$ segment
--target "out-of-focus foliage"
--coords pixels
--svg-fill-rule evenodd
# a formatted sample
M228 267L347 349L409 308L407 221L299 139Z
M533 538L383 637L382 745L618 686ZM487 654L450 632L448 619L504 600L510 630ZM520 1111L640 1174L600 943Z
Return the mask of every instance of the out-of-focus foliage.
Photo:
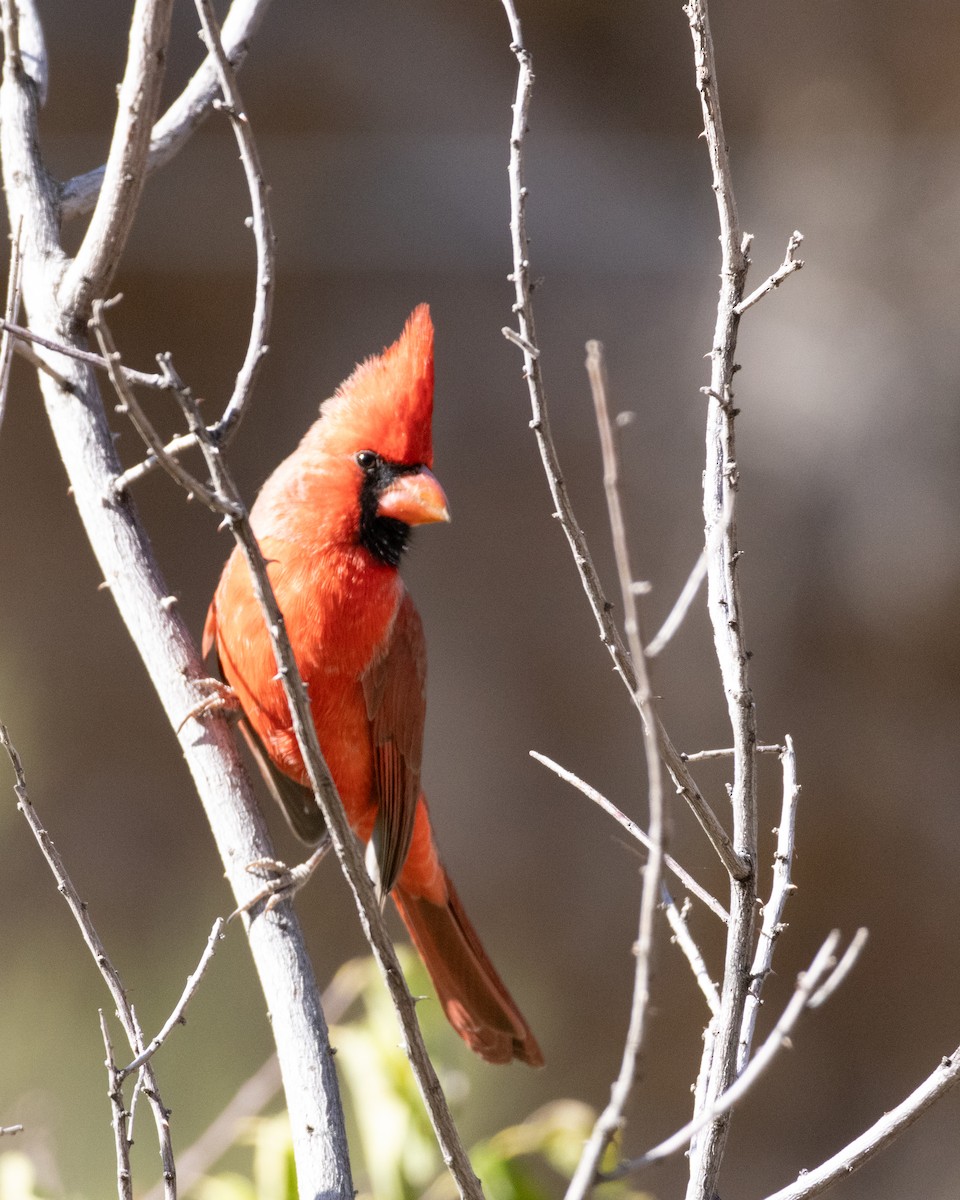
M360 1200L456 1200L457 1190L444 1166L399 1039L399 1025L372 958L349 961L338 973L337 986L358 997L361 1009L356 1018L330 1028L351 1129L352 1166ZM561 1194L596 1118L593 1108L576 1100L556 1100L470 1148L470 1158L489 1200L551 1200ZM238 1142L253 1151L248 1175L235 1167L207 1175L184 1193L196 1200L297 1200L295 1167L286 1113L250 1118ZM428 1043L435 1050L434 1063L455 1115L471 1104L467 1077L445 1061L445 1049L459 1049L437 1005L423 1005L419 1013ZM0 1200L42 1200L32 1159L17 1150L0 1155ZM415 996L430 989L424 969L410 950L401 949L400 959ZM648 1196L619 1181L605 1187L605 1200L648 1200ZM612 1167L618 1157L613 1146L604 1165Z
M199 1200L297 1200L298 1195L289 1124L285 1114L253 1120L243 1140L254 1148L251 1177L247 1178L235 1170L205 1177L191 1192Z
M0 1155L0 1200L41 1200L41 1195L36 1189L36 1171L29 1157L18 1151L11 1151Z

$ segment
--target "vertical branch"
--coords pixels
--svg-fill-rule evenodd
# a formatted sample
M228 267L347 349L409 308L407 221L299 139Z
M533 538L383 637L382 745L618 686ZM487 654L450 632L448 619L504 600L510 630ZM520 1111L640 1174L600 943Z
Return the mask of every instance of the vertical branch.
M648 780L649 825L647 843L650 855L644 866L631 1014L619 1073L612 1087L610 1100L596 1123L566 1193L566 1200L582 1200L593 1186L604 1153L622 1126L624 1111L634 1083L643 1039L648 1005L655 915L660 893L664 854L663 769L647 660L641 636L625 526L619 492L619 464L607 400L606 375L600 342L592 341L587 344L587 368L594 400L601 446L609 517L625 615L625 627L636 677L636 689L642 723Z
M713 45L705 0L691 0L685 9L693 39L696 74L720 223L721 282L711 360L711 377L708 396L703 507L707 545L712 544L715 528L727 525L708 561L708 607L734 741L732 803L734 851L750 866L745 877L731 880L731 902L720 1011L712 1044L710 1070L700 1100L710 1110L736 1078L738 1043L749 979L755 919L757 835L755 749L757 741L755 711L749 683L737 573L738 557L735 502L738 479L734 434L733 380L739 319L737 308L743 297L749 239L741 233L720 109ZM711 1123L693 1147L687 1200L713 1200L730 1120L728 1111Z
M56 368L55 377L44 371L38 378L46 409L84 527L106 582L174 728L196 699L191 681L204 674L196 647L156 563L147 535L133 506L113 489L120 470L99 392L89 367L44 348L37 353ZM301 1195L351 1199L353 1192L343 1116L329 1039L313 971L296 916L288 910L281 919L258 920L248 927L251 950L272 1020L290 1116ZM23 298L33 328L44 337L79 348L81 339L78 309L58 303L59 285L66 263L59 227L59 195L42 162L37 125L36 88L26 76L14 46L7 45L0 97L0 142L4 182L12 229L23 218ZM193 726L178 735L238 903L243 903L256 888L245 866L252 860L275 857L265 827L249 788L232 735L223 721L211 721L201 733ZM18 7L14 0L2 0L5 29L16 25ZM87 285L62 293L80 301Z
M796 889L791 879L791 868L794 852L796 817L800 794L800 787L797 780L796 758L792 738L787 734L781 757L783 784L782 808L777 833L777 841L770 897L763 910L763 918L755 955L750 972L749 992L746 1001L738 1055L738 1072L743 1070L749 1057L759 1011L763 986L767 976L771 970L775 946L784 927L782 921L786 900Z

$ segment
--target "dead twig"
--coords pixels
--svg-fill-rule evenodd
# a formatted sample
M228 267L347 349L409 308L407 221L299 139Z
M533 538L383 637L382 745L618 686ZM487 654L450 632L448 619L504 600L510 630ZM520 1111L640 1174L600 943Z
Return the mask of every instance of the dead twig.
M25 774L20 756L11 741L6 727L0 722L0 744L5 750L13 767L18 809L25 818L55 879L58 891L64 898L77 924L116 1006L116 1012L132 1049L139 1054L142 1049L142 1042L134 1014L119 974L113 965L91 919L86 905L81 899L68 874L61 858L29 799ZM169 1125L169 1114L160 1097L158 1081L149 1061L143 1068L146 1090L156 1124L165 1183L165 1195L171 1200L176 1198L176 1174Z
M768 277L766 281L751 293L736 306L737 316L741 315L771 291L776 289L791 274L801 269L804 265L803 261L795 257L798 249L803 240L803 234L795 230L788 241L784 259L779 268Z
M529 751L532 757L578 790L621 825L630 835L648 849L650 840L645 831L615 805L585 781L547 756L535 751ZM728 915L721 904L708 892L669 854L664 854L664 865L683 885L688 891L702 901L725 924L728 919Z

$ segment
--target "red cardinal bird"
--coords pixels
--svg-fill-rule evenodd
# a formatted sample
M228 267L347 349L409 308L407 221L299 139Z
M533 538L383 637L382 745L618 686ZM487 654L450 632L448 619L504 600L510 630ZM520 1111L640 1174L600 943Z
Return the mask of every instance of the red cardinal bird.
M536 1067L544 1062L537 1042L485 952L438 857L420 777L425 710L425 642L420 618L397 570L413 525L449 520L446 498L432 472L433 328L426 304L415 309L396 343L360 365L327 402L299 446L268 478L252 511L251 519L308 693L319 741L354 832L373 848L380 895L390 893L431 976L450 1023L473 1050L490 1062L504 1063L516 1058ZM300 838L315 845L325 834L322 817L309 787L265 626L245 562L235 549L225 568L205 624L204 653L215 643L222 672L236 694L275 794Z

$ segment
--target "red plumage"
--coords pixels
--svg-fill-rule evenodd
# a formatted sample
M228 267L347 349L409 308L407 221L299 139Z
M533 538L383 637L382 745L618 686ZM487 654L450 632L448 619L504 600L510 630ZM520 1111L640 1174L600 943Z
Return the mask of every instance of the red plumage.
M521 1061L541 1066L543 1059L535 1038L485 952L440 861L419 783L425 708L426 651L421 621L396 568L412 525L448 519L445 496L432 474L433 328L426 304L415 309L396 343L361 364L321 407L321 414L296 449L267 480L250 516L308 693L319 741L353 829L365 843L372 839L382 891L390 892L432 978L449 1021L471 1048L491 1062ZM235 550L224 570L204 628L204 652L215 644L224 676L235 691L277 795L298 835L313 843L323 834L322 818L311 795L263 620L243 557Z

